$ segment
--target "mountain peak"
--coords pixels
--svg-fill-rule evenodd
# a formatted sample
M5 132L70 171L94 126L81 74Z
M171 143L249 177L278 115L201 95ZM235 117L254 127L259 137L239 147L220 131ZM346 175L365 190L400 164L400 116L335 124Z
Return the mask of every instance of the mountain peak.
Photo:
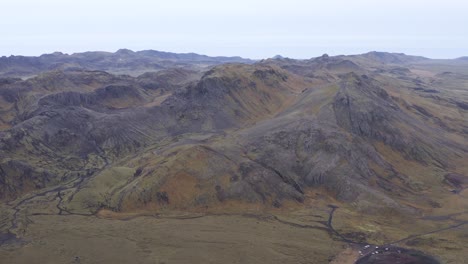
M116 54L122 55L123 54L132 54L135 52L129 49L120 49L116 51Z

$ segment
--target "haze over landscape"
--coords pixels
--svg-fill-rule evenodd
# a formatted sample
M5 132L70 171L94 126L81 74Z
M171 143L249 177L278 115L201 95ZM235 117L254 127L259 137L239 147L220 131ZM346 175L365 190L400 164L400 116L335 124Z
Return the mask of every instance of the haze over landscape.
M373 50L404 53L435 58L456 58L468 54L467 2L460 0L436 1L411 0L377 1L366 0L348 1L340 0L318 1L297 0L217 1L210 0L192 1L181 0L167 1L136 0L132 1L86 0L81 1L59 0L34 1L30 0L16 0L2 2L2 15L0 19L0 55L38 55L59 51L69 53L89 51L115 51L121 48L136 50L152 49L174 52L193 52L216 56L239 56L255 59L267 58L279 54L288 57L306 59L326 53L331 55L364 53Z

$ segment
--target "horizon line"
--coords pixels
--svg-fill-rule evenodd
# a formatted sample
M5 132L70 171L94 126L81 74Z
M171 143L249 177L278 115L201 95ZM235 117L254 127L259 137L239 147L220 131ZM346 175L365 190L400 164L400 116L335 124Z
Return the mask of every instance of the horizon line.
M58 54L62 55L71 56L76 54L91 53L105 53L114 54L120 51L129 51L135 53L146 51L154 51L163 53L180 54L187 55L192 54L201 56L205 56L214 58L218 57L235 58L239 58L247 60L258 61L262 60L269 59L279 56L286 59L302 60L306 60L321 57L319 56L328 55L333 57L344 56L356 56L363 55L371 53L380 53L395 54L414 57L421 57L426 59L435 60L455 60L462 59L468 57L468 55L462 55L457 57L449 58L432 58L424 55L420 55L408 54L403 52L393 51L371 50L367 52L361 53L335 54L330 55L328 52L325 52L321 55L305 58L292 57L284 56L280 54L276 54L269 57L263 58L254 58L244 57L240 55L211 55L203 53L199 53L195 51L189 52L181 52L152 49L133 50L128 48L120 48L114 51L106 50L93 50L79 51L69 52L59 51L47 52L39 54L31 55L14 54L6 55L1 55L0 59L1 58L20 57L28 57L37 58L46 55L51 55Z

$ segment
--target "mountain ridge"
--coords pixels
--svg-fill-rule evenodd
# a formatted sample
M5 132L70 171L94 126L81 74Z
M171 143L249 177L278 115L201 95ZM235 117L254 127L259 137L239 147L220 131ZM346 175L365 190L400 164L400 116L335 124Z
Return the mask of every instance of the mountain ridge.
M60 69L65 70L69 69L74 70L78 69L95 70L104 70L118 72L123 69L132 69L131 72L143 73L146 71L151 71L165 69L173 67L203 67L222 63L233 62L252 63L255 61L248 59L244 59L240 57L213 57L191 53L178 53L164 52L153 50L144 50L135 52L127 49L121 49L113 53L100 51L66 54L58 52L36 56L7 56L0 57L0 76L30 76L45 71L56 69Z

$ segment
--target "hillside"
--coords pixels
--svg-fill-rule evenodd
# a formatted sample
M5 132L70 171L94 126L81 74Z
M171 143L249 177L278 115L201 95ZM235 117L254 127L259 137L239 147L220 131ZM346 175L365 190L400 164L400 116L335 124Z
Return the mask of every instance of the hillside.
M280 57L254 62L245 59L144 51L120 50L116 53L50 54L34 58L22 57L0 58L0 70L5 77L0 79L0 246L0 257L14 263L27 261L36 254L44 262L111 262L129 258L124 252L132 252L141 263L151 263L155 258L162 263L210 262L245 263L338 263L349 254L350 263L373 263L378 247L391 249L380 253L391 261L396 255L416 261L434 259L434 263L463 263L466 253L468 214L468 63L455 60L435 60L401 54L374 52L350 56L322 56L304 61ZM89 236L93 237L89 245L80 247ZM92 245L103 250L101 255L92 250ZM35 75L23 80L14 76ZM126 71L135 75L118 75Z

